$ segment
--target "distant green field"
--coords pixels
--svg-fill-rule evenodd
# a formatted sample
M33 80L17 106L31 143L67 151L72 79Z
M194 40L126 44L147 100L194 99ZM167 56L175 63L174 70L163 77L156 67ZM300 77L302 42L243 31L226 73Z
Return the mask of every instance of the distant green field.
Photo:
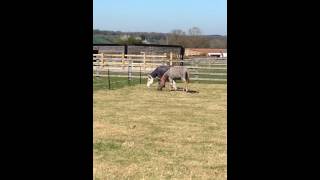
M113 36L109 35L111 36L99 35L94 35L93 38L93 42L94 44L98 44L102 43L100 44L109 43L115 43L116 39L118 36Z

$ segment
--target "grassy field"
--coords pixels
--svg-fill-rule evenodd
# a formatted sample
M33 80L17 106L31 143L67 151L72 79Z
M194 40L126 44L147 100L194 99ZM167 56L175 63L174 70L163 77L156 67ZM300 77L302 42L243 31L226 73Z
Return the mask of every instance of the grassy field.
M125 87L126 86L133 86L141 83L139 78L133 78L129 85L128 82L128 78L122 77L110 77L110 89L113 90L114 90ZM107 77L94 77L93 82L93 89L94 91L101 90L101 89L108 90L109 86ZM142 77L141 82L142 84L146 84L147 80L143 78Z
M196 83L190 84L190 88L200 92L192 94L179 91L175 92L166 90L156 91L156 83L148 90L145 84L139 84L139 79L131 86L127 86L127 81L120 81L112 87L117 90L107 90L105 80L101 78L94 78L94 140L93 144L94 150L94 179L212 179L217 180L226 179L227 166L227 144L226 140L227 116L227 93L226 84L202 84ZM178 83L179 88L183 85Z
M128 78L124 77L110 77L110 88L111 90L115 90L126 86L129 86L128 82ZM93 82L93 87L94 91L100 90L101 89L108 90L109 86L108 85L108 81L107 77L94 77ZM198 81L192 80L192 84L204 84L202 83L209 84L225 84L226 86L226 81ZM138 78L133 78L131 82L130 81L130 86L139 85L140 83L140 79ZM143 78L141 78L141 84L146 85L147 80ZM179 80L176 80L177 83L181 83L183 81ZM154 81L154 86L156 86L157 80ZM202 78L201 75L200 78Z

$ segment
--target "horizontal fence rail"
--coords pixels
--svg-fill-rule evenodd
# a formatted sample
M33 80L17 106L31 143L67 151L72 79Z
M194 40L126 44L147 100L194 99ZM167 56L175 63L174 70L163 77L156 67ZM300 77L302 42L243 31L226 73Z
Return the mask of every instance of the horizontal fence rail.
M181 60L176 57L174 57L172 53L168 54L165 53L161 55L131 54L107 54L101 53L99 54L93 54L93 66L94 76L102 76L100 77L108 76L108 70L109 72L109 77L119 77L138 78L146 78L148 73L151 73L154 69L160 65L169 65L174 66L181 65L181 63L189 69L191 75L190 79L200 81L220 81L227 82L227 58L223 57L223 58L212 57L206 58L194 58Z

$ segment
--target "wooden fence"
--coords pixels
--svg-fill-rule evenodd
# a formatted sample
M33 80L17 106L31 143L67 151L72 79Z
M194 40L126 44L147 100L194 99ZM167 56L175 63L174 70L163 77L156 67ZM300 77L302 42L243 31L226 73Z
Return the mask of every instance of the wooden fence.
M149 55L143 54L139 55L131 54L105 54L93 54L93 62L94 76L107 76L107 71L111 72L109 76L112 77L118 77L139 78L140 76L134 74L143 74L143 77L146 77L147 73L152 72L157 66L162 65L180 65L180 62L190 70L191 80L206 81L220 81L227 82L227 67L226 58L206 58L198 59L194 58L181 60L176 57L173 57L172 53L168 54L158 55Z

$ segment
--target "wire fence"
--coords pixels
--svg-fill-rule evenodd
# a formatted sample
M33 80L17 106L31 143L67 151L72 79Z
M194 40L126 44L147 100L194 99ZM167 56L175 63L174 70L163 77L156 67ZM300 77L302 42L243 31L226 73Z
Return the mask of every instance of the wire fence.
M138 83L142 84L147 77L147 75L153 71L157 67L161 65L178 66L182 65L187 67L189 70L191 75L190 80L193 81L203 82L220 83L227 83L227 58L216 58L212 57L204 58L194 58L186 59L182 60L173 58L172 54L154 55L117 54L102 54L93 54L93 72L95 77L106 77L108 80L108 88L110 89L112 86L111 78L113 79L126 78L128 85L134 84L133 81L134 79L138 80Z

